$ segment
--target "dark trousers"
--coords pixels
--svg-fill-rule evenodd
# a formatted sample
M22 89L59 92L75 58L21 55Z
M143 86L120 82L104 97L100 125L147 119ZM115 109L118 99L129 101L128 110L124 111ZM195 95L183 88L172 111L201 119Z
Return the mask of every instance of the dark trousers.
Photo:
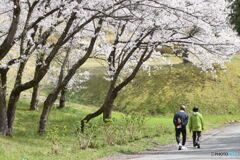
M178 144L181 142L180 139L180 135L182 132L182 145L185 145L186 141L186 128L176 128L176 140Z
M193 131L193 137L192 135L193 141L193 145L195 148L196 145L200 143L201 131Z

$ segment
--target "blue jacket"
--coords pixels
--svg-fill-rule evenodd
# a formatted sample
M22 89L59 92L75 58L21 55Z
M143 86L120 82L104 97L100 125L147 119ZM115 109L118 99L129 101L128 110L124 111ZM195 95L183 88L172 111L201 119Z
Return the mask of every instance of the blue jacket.
M178 123L178 119L182 120L181 121L181 123L182 128L186 128L187 124L188 124L188 120L189 116L184 112L178 112L174 115L173 122L176 128L177 128L178 125L181 125L179 124Z

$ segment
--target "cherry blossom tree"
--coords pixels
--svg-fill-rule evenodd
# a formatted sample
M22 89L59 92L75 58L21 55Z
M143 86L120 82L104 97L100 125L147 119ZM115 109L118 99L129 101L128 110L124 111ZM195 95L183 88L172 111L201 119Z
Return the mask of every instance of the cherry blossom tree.
M12 135L12 128L15 115L16 107L18 101L21 93L23 91L31 88L38 84L47 72L52 60L58 51L65 42L64 41L77 14L72 14L68 12L68 9L72 7L73 10L76 5L71 2L55 1L42 1L40 4L40 1L34 1L32 4L28 1L27 5L29 9L27 13L25 22L23 26L23 32L20 36L19 45L20 56L25 58L19 63L19 65L14 86L10 94L7 112L8 128L8 135ZM29 58L37 50L45 50L45 58L42 65L40 65L38 72L33 79L27 82L22 83L22 77L24 69ZM44 17L46 13L50 13L47 18L45 17L42 21L37 24L33 24L33 29L26 33L25 27L26 29L29 25L29 23L32 19L34 20L36 15L38 17L40 14L40 19L42 14ZM51 43L47 43L48 38L55 32L61 33L59 38L57 42L51 46L50 47ZM37 4L39 4L38 8L34 10L33 7ZM66 27L61 27L60 25L66 22ZM36 11L35 16L29 16L33 15L33 11Z
M101 32L102 27L105 23L106 19L110 17L117 20L125 19L131 17L132 15L128 13L124 13L123 10L129 6L131 6L133 2L127 1L126 0L120 1L104 1L105 3L98 1L81 1L80 4L84 3L84 6L90 6L86 10L86 15L88 12L92 13L89 20L82 28L76 31L78 32L73 32L74 34L70 37L66 43L76 35L77 43L84 45L77 49L78 55L76 58L76 61L69 70L65 77L57 85L47 97L44 103L43 110L40 118L39 125L38 133L42 135L45 131L50 111L53 104L56 100L58 95L62 89L64 89L75 74L78 69L83 65L94 51L97 40ZM87 17L83 13L83 18ZM72 42L76 43L73 39ZM119 14L120 11L123 14ZM79 26L83 26L78 24L77 24Z
M164 56L161 52L156 52L156 47L170 47L175 53L181 46L181 53L183 60L190 62L195 65L202 68L203 71L214 70L214 63L223 66L226 61L229 61L239 48L238 46L239 40L236 35L232 30L227 20L229 11L228 4L225 0L212 0L208 1L202 0L178 0L174 1L168 0L161 1L153 0L144 0L135 5L131 11L132 15L134 15L136 19L123 22L116 22L110 21L109 24L113 29L113 33L115 38L112 42L102 41L99 50L104 56L108 64L108 79L110 82L110 86L103 104L97 111L86 116L82 121L82 131L84 128L84 124L93 118L102 114L104 120L110 119L114 101L120 91L129 83L133 80L139 70L147 60L155 59L155 60Z
M93 25L93 21L102 17L111 16L112 13L121 8L124 1L119 1L115 3L107 1L102 5L102 1L73 1L71 0L67 1L59 0L61 1L52 0L48 1L42 0L26 0L21 3L22 8L27 9L21 13L23 23L20 26L22 29L16 39L16 47L18 47L20 54L19 58L9 60L19 64L14 87L10 94L7 112L8 130L8 135L12 135L12 128L14 120L17 103L22 92L35 86L42 80L47 73L51 63L63 46L67 45L70 39L75 38L81 39L81 36L75 36L79 33L88 25ZM32 80L22 83L22 75L28 60L32 56L38 52L42 52L44 55L41 63L37 63L38 67ZM87 37L95 37L94 32L90 31ZM57 41L49 42L49 39L54 35ZM9 64L5 65L3 68L9 68Z
M1 129L0 134L5 136L7 128L7 121L8 119L6 113L6 98L7 78L7 74L10 68L15 64L22 63L19 67L19 74L24 68L24 63L28 58L29 54L33 53L37 47L33 45L31 39L36 36L38 26L42 21L47 19L51 15L59 11L60 7L59 5L54 6L49 5L50 1L30 0L21 1L17 0L12 1L8 0L4 0L0 2L1 7L0 8L1 23L0 32L0 44L1 42L0 51L0 75L1 87L0 85L1 103L0 108L1 112L0 126ZM20 82L21 73L18 76L15 86ZM18 50L18 46L20 53L16 53L12 50Z

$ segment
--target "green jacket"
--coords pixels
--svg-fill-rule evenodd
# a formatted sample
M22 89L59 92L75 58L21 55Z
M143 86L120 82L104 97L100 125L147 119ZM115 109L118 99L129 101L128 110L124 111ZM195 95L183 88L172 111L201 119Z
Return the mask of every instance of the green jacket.
M189 123L189 127L190 131L200 131L204 130L203 115L198 112L193 112L193 113L190 117Z

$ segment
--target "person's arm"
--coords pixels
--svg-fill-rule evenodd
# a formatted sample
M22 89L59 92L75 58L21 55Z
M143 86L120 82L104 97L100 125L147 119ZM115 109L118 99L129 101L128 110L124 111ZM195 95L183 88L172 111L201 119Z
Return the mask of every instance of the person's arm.
M182 125L185 126L188 124L188 118L189 118L187 114L184 118L183 122L182 120Z
M190 115L189 124L189 130L191 133L192 129L192 117Z
M176 127L177 125L177 115L175 113L173 120L173 123Z

